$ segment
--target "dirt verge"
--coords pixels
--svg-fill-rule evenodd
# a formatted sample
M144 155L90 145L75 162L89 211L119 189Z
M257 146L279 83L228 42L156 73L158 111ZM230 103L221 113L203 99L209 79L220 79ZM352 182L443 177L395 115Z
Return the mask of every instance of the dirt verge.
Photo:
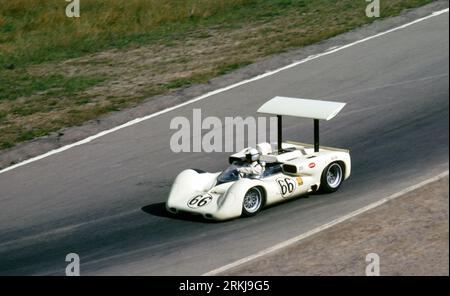
M449 276L449 180L448 176L395 199L367 212L262 258L244 264L224 273L223 275L285 275L289 276L306 275L349 275L364 276L367 264L366 255L370 253L377 253L380 259L380 275L388 276L397 275L410 275L415 276L430 275Z

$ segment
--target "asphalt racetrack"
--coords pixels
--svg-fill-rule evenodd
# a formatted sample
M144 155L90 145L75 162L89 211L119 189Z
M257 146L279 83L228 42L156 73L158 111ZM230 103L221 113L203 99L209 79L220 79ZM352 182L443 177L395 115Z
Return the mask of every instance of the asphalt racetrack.
M81 256L81 275L199 275L281 242L442 172L448 170L449 70L448 12L407 27L310 61L268 77L243 85L120 130L85 144L0 174L0 275L64 275L66 253L75 252ZM172 181L181 170L192 167L218 172L227 165L228 153L173 153L170 149L170 122L176 115L192 118L192 108L200 108L203 117L256 116L257 107L276 95L340 101L349 103L336 118L321 125L322 145L350 148L352 157L352 176L337 193L328 195L312 195L266 209L255 217L216 223L167 215L164 206ZM312 142L312 121L286 118L284 122L284 138Z

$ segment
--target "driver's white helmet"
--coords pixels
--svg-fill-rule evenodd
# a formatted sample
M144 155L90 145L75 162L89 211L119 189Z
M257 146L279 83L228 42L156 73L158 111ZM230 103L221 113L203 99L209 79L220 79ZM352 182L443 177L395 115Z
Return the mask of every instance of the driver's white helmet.
M250 162L257 161L259 158L260 154L258 150L254 148L250 148L246 154L246 160Z

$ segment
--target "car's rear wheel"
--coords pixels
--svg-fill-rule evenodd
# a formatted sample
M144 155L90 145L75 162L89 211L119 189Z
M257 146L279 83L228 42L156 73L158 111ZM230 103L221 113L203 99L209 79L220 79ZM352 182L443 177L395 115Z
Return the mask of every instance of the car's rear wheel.
M337 191L341 185L343 181L344 177L344 170L343 165L339 162L333 162L325 168L322 174L321 181L321 185L320 189L322 192L329 193Z
M257 187L254 187L249 189L246 193L244 197L243 204L242 212L244 216L253 216L257 214L260 210L262 208L263 202L263 192L261 188Z

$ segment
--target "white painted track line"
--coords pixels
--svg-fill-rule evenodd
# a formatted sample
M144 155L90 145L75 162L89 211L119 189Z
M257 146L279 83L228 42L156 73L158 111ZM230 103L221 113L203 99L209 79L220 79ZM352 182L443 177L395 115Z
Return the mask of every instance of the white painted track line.
M346 215L342 216L302 234L263 250L259 252L213 270L202 275L205 276L214 276L239 266L243 264L262 257L289 246L294 244L304 239L352 218L384 204L398 197L402 196L419 188L439 180L448 176L449 172L448 170L436 176L409 187L394 194L365 206Z
M229 90L251 82L256 81L307 62L321 57L326 56L361 43L365 42L410 26L423 21L448 12L449 8L443 10L437 11L431 14L400 26L365 38L340 47L330 49L322 53L310 56L302 60L295 62L283 67L234 84L226 87L209 92L203 95L175 106L151 114L143 117L137 118L126 123L102 132L79 141L53 150L41 155L31 158L0 170L0 174L2 174L17 168L62 152L77 146L83 145L103 136L133 125L169 112L190 104L197 102L212 96Z

